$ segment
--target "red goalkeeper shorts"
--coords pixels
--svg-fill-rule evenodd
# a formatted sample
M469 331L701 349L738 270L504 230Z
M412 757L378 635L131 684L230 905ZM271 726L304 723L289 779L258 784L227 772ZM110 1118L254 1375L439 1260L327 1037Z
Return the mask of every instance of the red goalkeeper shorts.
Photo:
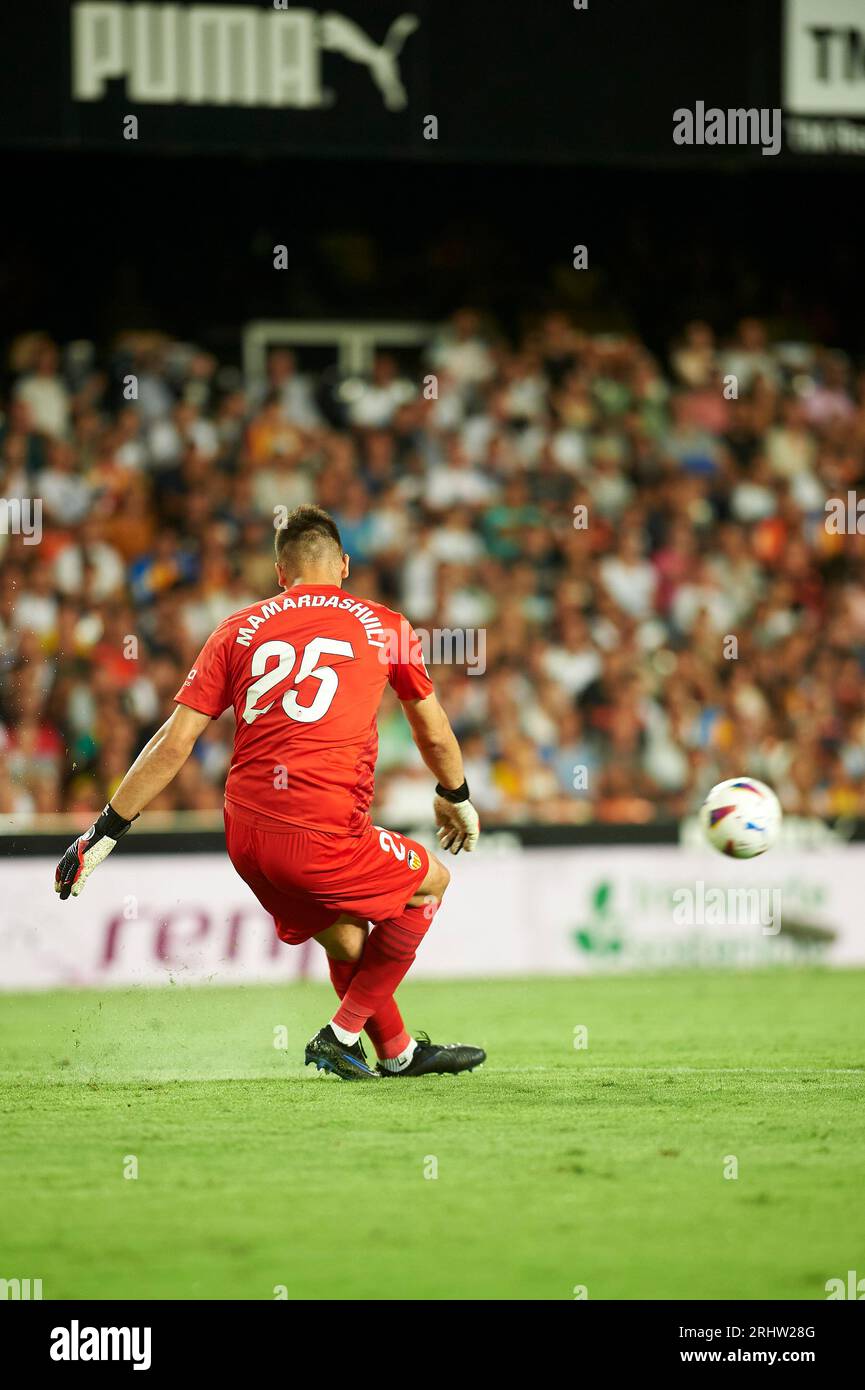
M422 845L393 832L370 825L360 836L344 836L300 828L275 829L258 825L252 815L225 804L226 847L233 866L274 919L278 937L290 944L300 944L328 927L344 912L375 922L399 915L411 897L415 895L428 873L429 855Z

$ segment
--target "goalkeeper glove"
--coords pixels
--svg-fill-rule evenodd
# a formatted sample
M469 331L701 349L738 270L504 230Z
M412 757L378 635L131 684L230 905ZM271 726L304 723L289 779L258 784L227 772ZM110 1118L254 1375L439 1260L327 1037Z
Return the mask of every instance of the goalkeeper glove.
M71 844L64 853L56 868L54 888L64 902L70 895L79 896L91 872L111 853L117 842L128 830L132 822L124 819L108 803L91 827Z
M469 800L468 784L464 781L460 788L451 791L437 784L434 805L435 820L438 827L437 835L442 848L456 855L462 849L471 852L477 844L480 828L479 816Z

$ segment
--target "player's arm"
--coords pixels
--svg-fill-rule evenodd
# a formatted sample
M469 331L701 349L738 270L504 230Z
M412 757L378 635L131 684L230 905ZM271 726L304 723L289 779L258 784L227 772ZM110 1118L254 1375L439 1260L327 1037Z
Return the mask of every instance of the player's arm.
M112 799L112 806L119 815L130 822L171 782L189 757L197 739L211 721L211 716L179 703L169 718L145 746L127 773Z
M169 718L145 746L127 773L113 797L90 828L67 848L55 871L55 890L64 902L70 895L79 896L89 875L110 853L142 809L170 783L187 760L199 735L210 722L211 716L178 704Z
M409 723L414 741L426 765L437 779L434 811L441 846L455 854L462 849L473 850L477 842L480 828L478 815L470 801L461 752L446 713L434 693L419 699L400 701Z

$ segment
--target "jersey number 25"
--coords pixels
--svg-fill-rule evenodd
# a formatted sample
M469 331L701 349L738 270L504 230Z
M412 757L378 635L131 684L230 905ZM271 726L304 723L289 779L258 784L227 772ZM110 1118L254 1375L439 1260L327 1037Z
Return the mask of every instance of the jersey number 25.
M309 642L303 650L292 686L298 687L307 679L315 679L320 683L313 699L309 705L300 705L295 689L287 690L282 698L282 707L288 717L300 722L311 723L320 720L330 707L338 689L339 677L335 668L319 663L323 656L334 655L352 658L355 654L349 642L317 636ZM258 708L258 701L291 676L296 660L296 649L288 642L272 640L257 648L252 656L251 675L258 678L248 687L242 718L249 724L272 708L274 701ZM277 657L276 664L267 669L269 660Z

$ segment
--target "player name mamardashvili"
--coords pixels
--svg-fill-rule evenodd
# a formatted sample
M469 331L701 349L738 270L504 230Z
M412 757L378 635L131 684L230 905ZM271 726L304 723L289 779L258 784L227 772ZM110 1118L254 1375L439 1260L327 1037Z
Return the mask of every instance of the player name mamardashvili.
M296 599L290 596L270 600L260 605L260 614L251 615L246 626L240 628L235 638L237 644L248 646L255 636L256 630L269 618L287 609L305 607L339 608L347 611L357 618L363 627L370 645L381 646L383 641L373 640L385 636L379 617L372 609L350 597L339 598L335 595L303 594Z

